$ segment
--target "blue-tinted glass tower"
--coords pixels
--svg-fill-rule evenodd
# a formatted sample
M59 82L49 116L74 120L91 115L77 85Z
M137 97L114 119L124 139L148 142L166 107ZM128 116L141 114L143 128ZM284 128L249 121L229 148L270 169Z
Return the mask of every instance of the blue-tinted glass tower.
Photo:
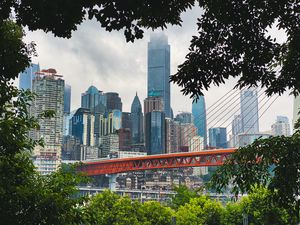
M39 64L32 64L23 71L25 72L20 73L19 76L19 89L24 89L24 90L28 89L32 90L32 82L33 80L36 76L36 72L40 71L40 67Z
M164 112L158 111L153 111L148 113L147 113L145 117L146 125L145 135L146 139L146 146L147 154L149 155L160 154L164 154L165 152L165 117Z
M94 86L90 86L86 92L82 94L81 99L81 107L89 109L92 112L103 112L105 111L106 103L106 96Z
M226 128L222 127L217 127L215 128L210 128L209 131L209 146L212 148L227 148L227 133Z
M64 114L70 114L71 97L71 86L67 84L65 84L64 95Z
M204 96L200 96L197 102L193 102L192 105L192 113L194 117L194 125L197 127L198 131L198 135L204 138L204 147L208 146L207 145L207 129L206 112L206 108Z
M169 83L170 75L170 46L168 42L167 36L162 33L154 34L150 35L150 41L148 44L148 79L147 83L148 97L152 91L158 92L161 97L163 97L164 105L164 110L166 117L172 118L171 117L170 96L170 81Z
M259 123L258 106L258 102L257 91L250 89L246 90L241 91L241 99L240 97L241 105L241 114L242 132L245 133L249 134L254 133L258 133L259 131Z
M131 130L132 142L133 144L142 143L143 141L143 118L142 107L139 99L136 93L136 96L135 96L131 106Z

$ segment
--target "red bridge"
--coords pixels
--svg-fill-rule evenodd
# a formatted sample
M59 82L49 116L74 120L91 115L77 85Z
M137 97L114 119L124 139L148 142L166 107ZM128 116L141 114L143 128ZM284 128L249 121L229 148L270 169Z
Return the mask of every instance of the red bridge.
M141 157L112 159L99 161L87 162L80 166L79 171L85 172L89 176L121 173L133 171L160 169L178 168L185 167L215 166L219 166L223 164L226 159L236 150L234 149L218 149L216 150L209 150L198 152L175 153L171 154L153 155Z

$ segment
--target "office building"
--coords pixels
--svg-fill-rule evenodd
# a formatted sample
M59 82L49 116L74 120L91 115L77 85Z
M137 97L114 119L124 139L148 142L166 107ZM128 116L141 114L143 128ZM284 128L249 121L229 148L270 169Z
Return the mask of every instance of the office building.
M272 135L265 133L253 133L249 134L241 133L243 134L239 134L237 139L238 141L238 143L236 147L243 147L253 143L256 139L263 139L271 137Z
M277 136L290 136L291 134L290 126L288 118L285 116L277 116L276 122L271 126L272 130L272 135Z
M160 154L164 154L165 152L165 116L164 112L158 111L153 111L148 113L147 113L145 117L146 124L145 135L146 141L145 139L146 148L148 155Z
M218 127L214 128L210 128L209 131L209 147L212 148L227 148L227 132L225 127Z
M249 89L241 91L241 95L240 99L241 103L241 114L242 132L246 134L257 133L259 132L259 125L258 104L258 100L257 91L253 89Z
M131 113L129 112L122 112L122 123L121 127L125 129L131 129Z
M67 84L65 84L64 95L64 114L70 114L71 102L71 86Z
M204 138L198 135L193 137L192 137L190 141L189 151L192 152L200 152L204 150ZM203 167L204 166L200 167L193 167L193 175L196 176L204 175L208 174L208 167Z
M180 141L180 151L181 151L185 152L190 151L189 146L191 145L191 141L193 137L198 136L198 130L196 126L192 123L180 123L180 135L179 139Z
M238 134L244 133L243 132L243 131L241 115L234 115L234 118L232 122L232 134L230 140L231 144L230 142L231 147L237 147L238 145Z
M165 116L171 118L170 85L169 78L170 80L170 46L168 42L167 36L162 33L155 33L150 36L150 41L148 44L148 79L147 84L148 98L153 90L156 92L163 98L164 107Z
M180 124L178 121L175 121L170 118L166 118L165 121L165 129L166 149L166 153L175 153L180 151L180 139L181 135Z
M105 93L106 99L106 108L108 112L112 111L113 110L118 110L122 112L122 103L121 98L120 98L118 93L114 92L107 92L109 93Z
M144 101L144 115L145 115L149 112L155 111L159 111L164 112L164 106L163 99L162 97L151 95L153 96L147 97Z
M131 149L131 130L128 128L122 128L118 130L117 133L119 137L119 150L122 151L130 151Z
M71 120L72 132L72 136L76 137L81 142L79 143L85 146L94 146L95 144L94 127L95 121L95 117L88 108L79 108L74 115Z
M94 86L90 86L86 92L81 94L81 108L85 108L90 110L90 112L93 112L104 113L106 109L106 96L103 92L99 90Z
M30 66L26 68L23 72L19 74L19 89L24 89L24 90L28 89L32 90L32 83L36 76L36 73L40 71L40 67L39 64L31 64Z
M175 120L176 121L180 122L181 123L193 123L194 121L193 114L188 112L182 112L178 114L177 113Z
M110 133L102 137L103 141L101 152L101 157L103 158L110 157L110 154L112 154L119 151L119 138L118 134L114 133Z
M204 96L199 96L199 98L198 100L193 102L192 105L192 112L194 119L194 125L197 127L198 131L198 135L204 138L204 148L206 148L207 144L207 128L206 113L206 109L205 100Z
M57 74L55 69L49 69L47 70L43 70L33 79L32 86L32 90L36 95L30 107L30 114L36 118L39 118L42 113L46 110L51 110L55 112L55 115L51 118L44 118L39 121L40 129L31 131L30 133L30 137L35 140L44 139L44 146L36 146L33 153L34 163L38 171L42 174L47 174L56 170L60 164L61 158L61 150L63 134L63 123L64 101L64 81L61 77L63 76Z
M132 140L132 144L136 144L144 142L143 141L143 116L142 107L139 99L136 93L136 96L135 96L131 106L131 130Z

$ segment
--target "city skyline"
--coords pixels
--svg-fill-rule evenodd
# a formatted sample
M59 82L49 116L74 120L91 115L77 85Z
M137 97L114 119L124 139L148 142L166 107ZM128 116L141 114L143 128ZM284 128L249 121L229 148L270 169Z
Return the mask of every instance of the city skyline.
M44 67L53 67L58 69L63 74L66 82L72 86L72 104L71 109L74 110L80 106L80 96L91 84L104 92L114 91L119 93L123 101L123 111L130 112L131 102L137 91L142 102L147 96L147 44L150 39L150 31L145 32L144 38L133 43L126 43L125 39L121 33L117 32L108 33L101 30L93 20L89 22L84 22L69 40L55 38L50 34L45 34L39 31L33 32L29 32L24 41L35 41L37 45L37 49L38 57L33 57L33 62L38 63ZM192 35L196 33L196 18L202 11L195 9L191 11L183 14L183 27L173 26L165 30L168 37L169 43L172 48L171 59L171 74L175 73L179 64L183 63L190 41ZM284 96L279 98L265 115L261 119L264 123L260 124L261 130L267 130L273 123L277 115L283 115L288 116L289 120L292 120L293 97L285 93ZM190 112L192 101L189 97L182 95L179 87L171 83L171 97L172 107L175 115L180 111L186 111ZM237 80L229 80L226 84L219 87L213 87L205 92L206 104L208 108L211 105L219 98L235 86ZM48 51L57 51L56 57L49 55ZM279 32L278 41L284 39L284 35Z

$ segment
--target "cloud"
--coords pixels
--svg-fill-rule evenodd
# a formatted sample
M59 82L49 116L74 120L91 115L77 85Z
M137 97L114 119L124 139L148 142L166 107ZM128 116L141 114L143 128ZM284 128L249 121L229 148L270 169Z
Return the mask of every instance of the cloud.
M39 62L42 68L55 68L59 74L63 75L66 82L72 86L72 110L80 106L81 94L87 90L89 86L93 84L99 89L105 92L113 91L119 93L122 99L123 105L123 111L129 111L132 102L136 92L137 91L142 103L146 96L147 86L146 82L147 78L147 44L151 31L146 31L143 40L137 40L133 43L126 43L123 33L114 31L110 33L101 28L99 24L95 21L85 21L73 34L72 39L54 38L52 34L46 34L41 31L27 32L26 41L34 41L37 45L37 50L38 56L32 60L35 62ZM169 43L171 46L171 74L176 73L178 65L184 62L185 56L188 52L188 49L192 35L197 35L197 17L201 16L202 12L199 7L182 14L183 22L182 27L178 26L169 26L165 32L168 36ZM287 115L291 120L292 112L292 98L285 94L270 108L267 115L261 118L261 126L262 130L268 130L275 119L276 115ZM175 114L181 111L191 111L191 100L186 96L182 95L178 86L171 84L171 103ZM232 79L225 84L218 87L212 87L209 91L205 92L206 102L208 107L232 88L234 87L236 80ZM277 35L274 31L271 35Z

